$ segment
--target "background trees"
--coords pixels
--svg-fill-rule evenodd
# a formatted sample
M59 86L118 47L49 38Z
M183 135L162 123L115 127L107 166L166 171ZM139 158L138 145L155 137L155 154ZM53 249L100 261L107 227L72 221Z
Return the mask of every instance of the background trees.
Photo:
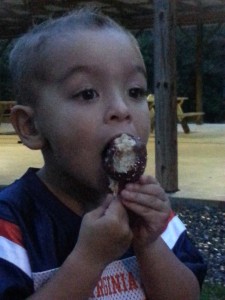
M12 96L10 84L10 78L8 70L8 57L9 51L11 48L11 41L7 40L0 40L0 100L9 100L13 97Z
M201 71L202 71L203 85L202 95L203 111L205 112L204 121L211 123L218 123L225 122L225 24L220 25L203 26L203 40L202 47L203 53ZM176 37L177 47L176 51L177 63L177 95L189 97L189 101L185 101L184 108L185 111L195 111L196 85L196 26L181 28L177 27ZM154 79L153 68L154 61L153 56L153 31L149 30L137 34L137 38L139 42L145 61L147 67L148 79L149 93L154 93L153 77Z

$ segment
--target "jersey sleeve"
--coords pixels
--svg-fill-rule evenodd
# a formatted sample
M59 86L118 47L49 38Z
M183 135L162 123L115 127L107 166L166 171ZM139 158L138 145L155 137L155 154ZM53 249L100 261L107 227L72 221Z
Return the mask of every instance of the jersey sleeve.
M198 280L200 286L201 288L205 275L206 275L207 267L201 255L198 250L192 242L188 236L187 231L185 226L179 218L179 217L172 213L169 221L167 226L165 230L161 236L164 241L168 246L174 253L181 262L182 262L194 273Z
M23 245L22 236L19 227L15 224L7 220L0 219L0 279L0 299L10 299L14 300L24 299L33 292L33 282L31 278L31 271L28 257L27 252Z

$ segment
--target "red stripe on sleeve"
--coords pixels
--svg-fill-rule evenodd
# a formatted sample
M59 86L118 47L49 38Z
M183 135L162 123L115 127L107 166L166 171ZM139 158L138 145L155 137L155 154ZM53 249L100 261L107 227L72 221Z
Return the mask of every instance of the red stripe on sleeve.
M4 220L0 219L0 236L2 236L8 239L13 242L19 244L17 245L23 246L22 239L22 235L20 230L18 226L14 224Z
M167 221L167 224L169 224L169 223L173 218L175 215L174 211L172 209L169 216L169 217Z
M162 231L165 231L168 225L175 215L174 211L172 210L171 209L170 214L168 218L167 223L165 226L164 230Z

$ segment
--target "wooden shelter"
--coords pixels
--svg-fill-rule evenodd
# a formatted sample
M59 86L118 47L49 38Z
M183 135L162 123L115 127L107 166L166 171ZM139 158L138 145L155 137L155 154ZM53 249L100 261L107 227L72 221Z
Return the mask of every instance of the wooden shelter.
M17 37L35 24L39 23L49 18L53 18L63 14L71 10L78 5L89 4L99 8L104 12L117 20L128 29L134 32L154 27L155 38L154 43L155 79L154 88L156 108L156 175L158 179L167 192L173 192L178 190L177 142L176 119L176 80L175 71L176 67L175 56L175 30L176 26L197 26L198 30L198 54L197 58L200 66L201 60L201 33L203 24L212 24L225 23L225 0L121 0L87 1L63 0L47 1L41 0L37 1L27 0L2 0L0 3L0 39L12 39ZM197 74L196 110L201 110L201 88L202 82L200 68Z
M139 30L153 27L154 13L154 0L117 0L111 1L107 0L97 1L58 0L51 0L47 1L43 0L2 0L0 3L0 39L8 39L16 37L25 31L34 24L39 23L50 17L54 18L69 11L79 4L80 5L88 3L103 10L103 11L119 21L130 30ZM194 25L200 22L204 24L220 23L225 21L225 0L175 0L176 20L177 25ZM158 0L156 2L167 2Z

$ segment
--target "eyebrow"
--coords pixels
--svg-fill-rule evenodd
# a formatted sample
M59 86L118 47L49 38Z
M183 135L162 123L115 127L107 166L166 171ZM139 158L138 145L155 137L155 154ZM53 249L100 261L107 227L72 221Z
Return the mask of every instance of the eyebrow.
M147 78L147 73L145 68L139 65L136 65L134 69L139 73L143 74L145 78L146 80Z
M77 65L79 66L73 66L66 71L63 75L59 77L57 81L58 83L62 83L64 82L73 75L77 73L87 72L88 73L93 73L94 68L94 64L93 66L81 65ZM147 79L147 75L146 71L144 67L140 65L135 65L132 71L132 73L137 72L137 73L141 73L145 78L146 79Z
M87 72L91 72L91 70L92 68L88 66L81 65L79 66L73 66L66 71L63 75L58 78L57 82L59 83L63 83L65 81L74 74L77 73Z

